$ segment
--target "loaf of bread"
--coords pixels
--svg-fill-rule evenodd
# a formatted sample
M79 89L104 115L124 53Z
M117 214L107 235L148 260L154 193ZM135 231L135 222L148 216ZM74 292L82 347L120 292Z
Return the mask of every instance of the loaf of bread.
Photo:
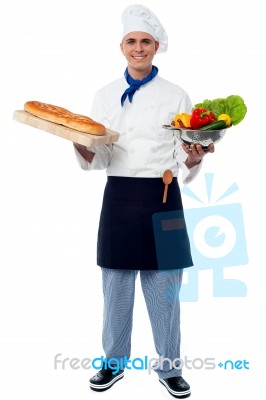
M86 116L81 115L73 113L68 110L61 107L37 101L29 101L24 104L24 110L33 115L46 120L54 123L63 125L70 128L86 133L97 135L103 135L107 132L105 126L101 124Z

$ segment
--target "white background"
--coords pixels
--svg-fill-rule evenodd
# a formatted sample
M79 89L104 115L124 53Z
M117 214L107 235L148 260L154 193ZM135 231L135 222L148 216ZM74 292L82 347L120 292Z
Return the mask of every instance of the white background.
M128 371L124 380L105 393L94 393L89 388L89 379L93 371L67 369L54 371L53 360L56 353L62 353L62 357L92 358L102 356L101 339L102 305L100 269L96 265L96 235L106 171L86 173L77 165L71 142L12 121L13 110L22 109L26 100L37 100L47 102L89 115L94 92L100 87L121 76L125 68L125 61L119 49L121 31L120 14L132 1L86 0L1 0L0 11L1 70L0 79L0 203L0 263L1 351L0 362L1 374L0 397L6 400L22 399L33 400L88 398L118 399L150 396L154 399L171 398L166 390L158 383L156 374L149 375L142 371ZM216 361L245 359L250 362L250 370L184 370L183 376L191 383L194 400L260 398L264 390L264 328L265 312L262 305L265 300L264 243L265 201L262 192L264 182L265 116L265 41L265 1L225 0L148 1L144 3L158 14L169 35L169 52L156 57L154 64L159 67L161 76L180 85L187 90L193 102L236 94L244 98L248 108L247 116L241 124L233 128L216 148L215 155L207 155L201 173L189 187L199 195L204 194L204 172L215 173L214 190L216 199L235 181L240 190L225 201L242 203L249 256L249 265L225 269L226 276L247 283L248 295L244 298L214 298L212 292L212 271L201 271L198 302L182 303L182 354L192 358L215 357ZM132 344L132 357L156 356L144 301L138 280ZM185 205L195 207L199 204L184 197Z

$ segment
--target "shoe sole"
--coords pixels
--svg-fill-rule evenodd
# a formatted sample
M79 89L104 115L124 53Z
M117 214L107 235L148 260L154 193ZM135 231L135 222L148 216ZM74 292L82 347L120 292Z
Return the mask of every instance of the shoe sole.
M108 383L107 384L99 385L91 383L90 382L90 387L92 390L99 391L103 391L107 390L115 383L119 380L123 378L124 377L124 373L121 373L121 374L117 376L112 380Z
M164 380L160 379L159 378L160 383L165 386L169 393L173 396L177 398L186 398L190 396L191 395L191 391L190 389L185 391L179 392L177 392L171 389Z

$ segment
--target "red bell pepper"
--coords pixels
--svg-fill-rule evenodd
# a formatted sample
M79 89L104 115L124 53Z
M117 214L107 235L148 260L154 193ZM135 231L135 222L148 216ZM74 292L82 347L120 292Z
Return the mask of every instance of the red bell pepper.
M215 115L211 112L205 109L199 108L197 108L192 112L190 122L192 130L193 129L198 129L202 127L203 126L207 125L216 121Z

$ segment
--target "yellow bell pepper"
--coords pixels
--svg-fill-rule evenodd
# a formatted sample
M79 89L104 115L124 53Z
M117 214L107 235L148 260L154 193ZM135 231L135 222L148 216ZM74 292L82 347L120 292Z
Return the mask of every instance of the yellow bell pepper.
M226 126L230 126L232 122L231 119L231 117L227 114L222 114L220 115L219 115L217 119L218 121L220 120L224 120L226 122Z
M191 115L184 113L179 114L175 115L173 122L173 124L175 127L179 127L182 128L183 126L181 126L182 124L185 126L184 127L188 128L192 125L190 125L190 121ZM181 125L178 120L180 120L182 123Z

